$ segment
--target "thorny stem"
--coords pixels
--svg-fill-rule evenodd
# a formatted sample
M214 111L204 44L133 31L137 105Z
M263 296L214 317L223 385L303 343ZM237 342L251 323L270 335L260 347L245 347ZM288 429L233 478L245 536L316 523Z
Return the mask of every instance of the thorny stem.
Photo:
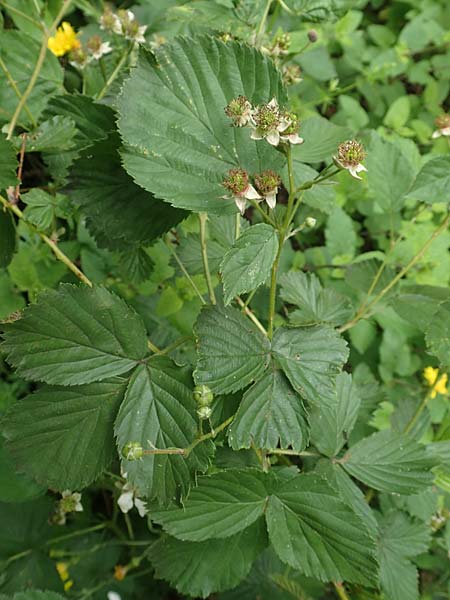
M60 250L56 243L46 235L38 231L35 226L30 223L24 218L24 214L17 206L10 203L0 195L0 203L6 208L15 214L18 218L22 219L30 229L37 233L42 240L48 245L55 255L57 259L64 263L81 281L90 287L94 286L93 285L89 278L68 258L66 254Z
M22 95L6 65L0 56L0 67L3 71L8 81L19 100L22 100ZM29 109L25 103L24 108L33 126L36 127L37 123Z
M344 332L356 325L359 321L362 318L386 295L423 256L436 238L447 228L450 221L450 214L447 214L447 216L438 228L432 234L422 247L403 269L379 292L372 301L365 305L363 309L358 311L354 318L339 328L338 331L340 333Z
M207 250L206 229L207 213L201 212L203 213L199 213L200 231L201 251L204 269L204 272L207 284L210 302L214 305L216 304L216 299L210 271L209 266Z
M134 47L134 42L131 42L114 69L101 91L97 94L96 100L101 100L118 75L122 67L128 58L131 52Z
M344 583L338 582L333 582L333 584L338 595L341 600L350 600L350 598L347 593L343 584Z
M20 100L14 113L8 129L7 140L11 139L18 119L23 108L35 85L40 73L46 56L48 40L50 36L54 33L58 24L66 11L72 2L72 0L64 0L64 1L58 14L48 30L44 31L43 39L37 61L34 70L27 87Z

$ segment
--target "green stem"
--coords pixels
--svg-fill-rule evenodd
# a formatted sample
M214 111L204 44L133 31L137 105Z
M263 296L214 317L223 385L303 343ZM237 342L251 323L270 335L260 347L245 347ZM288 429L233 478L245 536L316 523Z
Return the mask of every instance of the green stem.
M169 239L166 237L166 244L169 250L173 256L180 268L186 278L191 286L193 290L199 298L202 304L206 304L206 301L204 299L197 286L186 269L180 258L178 256Z
M235 299L244 312L254 323L262 333L266 336L267 336L267 331L258 319L247 305L247 304L243 302L241 298L237 296Z
M275 228L277 228L277 226L275 222L269 215L264 212L258 202L254 201L255 200L251 200L249 201L253 208L257 210L262 217L264 221L270 224L271 225Z
M412 417L406 426L404 432L406 434L410 433L419 418L426 407L429 401L432 397L432 394L434 386L432 386L423 399L421 403ZM439 375L439 370L438 375L435 381L438 381Z
M100 57L99 60L99 64L103 79L106 85L107 81L107 76L103 59L103 57Z
M260 22L256 32L255 41L255 45L258 47L264 34L265 30L266 23L270 10L273 0L267 0L265 8Z
M115 68L102 89L97 96L95 100L101 100L104 96L109 88L115 80L119 73L122 67L127 60L134 46L134 42L130 42L128 47L117 64Z
M151 351L155 354L161 354L161 350L149 339L147 341L147 345L150 350Z
M58 248L57 244L46 235L38 231L37 228L26 220L22 211L17 206L10 203L0 195L0 203L6 208L15 214L18 218L22 219L31 230L38 234L41 239L48 245L55 255L57 259L63 263L84 283L90 287L94 286L93 285L89 278Z
M36 64L28 85L23 94L17 106L9 125L7 137L8 141L12 137L17 122L21 112L36 83L42 68L46 56L48 40L50 36L54 33L58 24L73 0L64 0L64 1L58 14L48 30L44 34L40 50Z
M338 582L333 582L333 584L338 595L341 600L350 600L350 598L347 593L343 584L344 583Z
M201 251L204 269L204 272L207 284L210 302L214 305L216 304L216 299L210 271L209 266L207 251L206 230L207 213L201 212L203 213L199 213L200 231Z
M22 95L10 73L6 65L0 56L0 67L3 71L18 99L20 100L22 99ZM25 103L24 108L33 126L36 127L37 124L27 105Z
M162 350L160 352L161 355L165 355L169 354L174 350L180 346L193 339L192 336L183 336Z
M238 211L235 216L235 237L236 241L239 237L240 235L240 214Z
M100 530L100 529L104 529L109 526L107 522L101 523L87 528L78 530L74 532L57 537L53 538L45 543L48 545L50 545L71 539L89 533Z
M340 333L344 332L356 325L359 321L362 318L388 293L423 256L436 238L447 228L450 221L450 214L447 214L447 216L438 228L433 233L419 251L409 262L378 294L374 299L365 306L364 310L357 313L354 318L339 328L338 331Z
M12 13L15 14L28 21L40 29L43 30L42 24L25 13L18 9L8 4L2 0L0 0L0 5L4 7L3 8Z
M297 456L320 457L321 455L317 453L309 451L304 451L298 452L293 450L287 449L272 449L267 452L270 454L280 455Z

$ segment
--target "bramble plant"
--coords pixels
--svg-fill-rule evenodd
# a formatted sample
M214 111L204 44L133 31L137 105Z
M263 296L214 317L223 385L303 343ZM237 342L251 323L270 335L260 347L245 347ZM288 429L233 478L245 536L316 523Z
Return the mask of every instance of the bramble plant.
M446 0L427 1L191 0L140 0L136 5L75 0L0 0L0 417L0 600L112 600L194 598L237 600L428 600L450 596L450 412L448 378L450 367L450 87L450 17Z

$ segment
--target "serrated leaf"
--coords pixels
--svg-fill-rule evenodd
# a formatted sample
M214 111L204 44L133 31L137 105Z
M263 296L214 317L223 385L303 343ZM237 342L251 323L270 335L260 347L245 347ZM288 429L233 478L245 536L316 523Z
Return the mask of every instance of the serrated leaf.
M436 464L434 459L427 451L426 447L421 445L409 436L388 430L375 433L352 446L340 461L343 467L349 474L375 489L386 492L410 495L421 491L433 483L433 475L430 469Z
M234 297L242 293L252 291L265 282L269 275L278 250L278 238L274 228L266 224L257 224L244 231L231 248L226 253L221 264L220 269L223 279L225 305L229 304Z
M345 282L352 288L362 292L367 293L371 287L381 266L381 261L375 258L368 258L363 260L359 260L350 265L346 270L345 277ZM385 267L377 279L375 286L371 293L374 295L378 294L383 288L387 286L394 277L396 273L389 267Z
M450 198L450 157L443 155L432 158L426 162L416 177L407 195L412 198L422 201L428 204L432 204L440 202L447 202Z
M16 153L10 141L6 140L3 134L0 133L0 190L5 189L8 187L17 183L16 171L18 166L18 162Z
M296 390L309 401L320 405L334 403L334 379L349 356L346 341L332 329L326 326L316 326L306 328L280 328L276 330L272 344L272 353L276 363L280 366Z
M299 452L307 446L309 438L309 431L307 414L302 400L289 383L281 371L272 368L245 393L237 413L230 427L228 436L231 445L234 450L250 447L253 442L257 448L273 449L278 447L289 448Z
M18 471L10 454L5 450L3 438L0 438L0 502L23 502L42 495L46 494L46 488L37 484L29 477Z
M316 406L311 406L311 439L313 444L324 454L328 456L335 456L340 450L344 444L355 423L360 405L361 401L359 394L350 374L343 372L338 374L335 380L336 393L334 402L328 405Z
M351 316L353 311L350 301L344 296L330 289L324 289L316 275L299 272L284 273L280 278L280 295L285 301L300 308L290 313L289 317L292 324L298 326L315 324L324 322L334 325L344 324Z
M16 231L11 213L0 208L0 269L6 268L10 263L13 258L16 246Z
M145 327L140 317L120 298L101 287L92 288L63 284L56 290L47 290L39 295L37 302L26 309L21 318L13 323L2 325L5 332L2 348L7 355L7 359L22 377L52 384L75 385L97 381L129 371L147 355L147 343Z
M408 285L401 288L400 293L391 301L391 305L400 317L423 331L426 329L437 309L437 304L445 300L450 300L450 292L449 288L441 286L421 285Z
M197 597L207 598L211 593L218 592L234 587L249 573L252 563L263 550L267 544L267 535L263 520L260 519L246 529L226 539L226 552L224 552L224 541L215 539L202 542L184 542L168 536L162 536L151 548L149 558L155 569L155 576L166 580L174 586L179 593Z
M53 153L70 149L75 146L74 138L76 134L75 122L69 117L59 115L50 118L50 119L41 123L38 128L27 135L26 144L26 152L49 152ZM21 141L19 138L16 146L20 146Z
M78 205L85 216L88 229L102 248L127 250L132 246L151 242L177 224L186 216L186 212L171 207L159 201L150 193L137 186L122 167L118 153L119 141L117 134L112 134L105 139L96 142L82 153L70 172L71 199Z
M418 580L418 572L417 567L407 560L394 554L388 550L380 551L380 584L383 591L390 600L417 600L419 597Z
M21 194L21 200L27 205L24 211L24 215L26 220L34 225L41 230L47 230L52 226L57 205L58 199L61 200L62 196L60 195L56 198L43 190L36 188L34 188L25 194Z
M152 519L161 524L168 533L181 540L198 542L210 539L218 539L227 538L247 528L263 515L267 501L268 491L267 486L271 480L269 476L255 469L248 468L244 469L231 469L208 476L200 477L198 486L192 490L182 509L175 506L164 511L152 512Z
M198 360L194 377L197 384L205 384L218 394L230 393L244 388L262 375L269 361L269 340L238 309L216 305L203 307L195 326L195 332L198 342Z
M118 378L98 383L78 386L74 388L54 387L45 386L36 392L13 404L2 420L2 428L6 441L6 447L20 467L37 481L49 487L60 490L69 489L80 489L87 486L109 466L115 452L115 446L113 436L113 426L125 389L124 381Z
M115 428L119 450L128 442L138 442L145 448L185 448L197 437L198 425L195 413L196 406L192 393L192 378L189 370L175 365L169 358L155 357L146 365L139 366L132 375L126 393L125 398L118 415ZM206 470L211 452L211 441L198 445L188 458L175 455L149 455L144 457L142 461L123 461L123 466L128 476L128 481L139 490L141 494L162 504L167 504L175 497L186 496L191 483L191 477L195 470Z
M344 580L366 584L376 583L377 562L375 556L375 543L363 521L340 497L338 493L323 479L313 474L302 474L288 481L269 499L266 515L270 540L282 561L308 575L324 581L335 580Z
M437 357L444 366L450 366L450 299L439 304L430 321L426 330L426 341L431 353Z
M229 214L237 211L234 202L224 200L223 177L232 167L241 167L254 174L268 168L280 171L285 161L284 157L267 143L252 141L248 128L233 128L223 111L230 100L243 94L254 104L267 102L275 96L281 105L285 105L286 97L279 73L270 59L251 47L237 42L224 43L209 36L197 36L192 38L179 38L155 50L154 54L142 50L137 66L125 83L119 101L119 129L125 145L123 159L125 168L139 185L177 207L191 210Z

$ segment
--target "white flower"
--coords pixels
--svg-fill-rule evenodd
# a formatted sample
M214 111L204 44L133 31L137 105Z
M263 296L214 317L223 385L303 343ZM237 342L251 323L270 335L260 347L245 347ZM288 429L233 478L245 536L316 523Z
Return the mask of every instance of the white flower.
M262 105L255 108L252 113L251 123L253 128L251 135L251 139L258 140L265 139L272 145L277 147L280 142L280 133L288 128L291 122L285 115L281 113L277 100L274 97L268 104Z
M144 43L145 39L144 35L147 28L147 25L142 25L144 26L139 26L136 33L128 35L127 33L126 38L128 39L136 41L134 42Z
M66 513L73 512L83 512L83 507L81 503L81 497L82 497L81 493L73 492L69 490L62 491L62 498L60 502L60 506Z
M243 214L245 210L247 200L260 200L261 196L250 183L248 173L242 169L231 169L227 174L222 184L227 189L231 192L231 196L223 196L224 199L233 199L241 214Z
M274 209L276 205L276 198L281 180L278 174L271 170L267 170L255 176L255 183L258 191L261 195L261 198L266 201L267 205L272 209Z
M450 136L450 114L443 114L435 119L435 124L437 128L432 134L432 138L435 139L441 136Z
M138 498L136 494L137 490L127 481L121 488L121 493L119 497L117 502L120 509L124 514L128 513L133 507L133 506L137 509L140 516L143 517L147 514L147 510L145 502ZM126 478L127 474L122 472L123 477Z
M121 596L116 592L114 591L110 591L108 592L107 593L107 600L121 600Z
M232 119L234 126L239 127L243 127L250 123L252 116L252 105L245 96L240 95L230 101L228 105L225 108L225 113L228 117Z
M92 38L87 44L88 52L89 50L91 60L99 60L103 56L111 52L112 48L109 42L101 42L100 38L96 39Z
M338 148L338 152L337 156L333 156L333 161L339 168L348 170L352 177L361 180L358 174L359 173L367 170L365 166L360 162L365 158L365 152L362 144L354 140L348 140L348 141L341 143Z

